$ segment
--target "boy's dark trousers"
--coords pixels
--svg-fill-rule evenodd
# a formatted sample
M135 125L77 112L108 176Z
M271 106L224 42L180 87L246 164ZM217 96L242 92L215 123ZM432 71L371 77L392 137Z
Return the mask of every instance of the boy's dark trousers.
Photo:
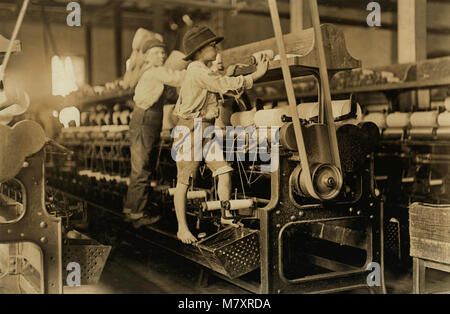
M124 214L130 214L131 219L135 220L144 216L144 210L147 206L150 189L150 181L152 173L150 156L155 144L159 139L162 127L163 113L150 108L146 110L140 108L136 106L131 119L129 128L131 160L131 167L130 184L128 188L127 196L124 208ZM147 213L150 215L154 215L154 213Z

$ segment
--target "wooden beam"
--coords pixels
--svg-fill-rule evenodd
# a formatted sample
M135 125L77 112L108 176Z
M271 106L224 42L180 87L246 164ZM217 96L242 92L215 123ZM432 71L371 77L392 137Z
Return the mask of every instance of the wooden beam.
M328 128L329 146L331 155L330 155L333 165L341 171L341 164L334 120L331 101L331 95L328 72L327 62L325 52L330 47L325 47L325 43L322 36L319 13L318 5L316 0L309 0L310 12L313 24L315 36L315 46L319 60L319 64L321 87L321 100L319 106L319 123L325 123Z
M151 18L153 25L152 31L157 32L155 33L163 34L166 30L165 23L167 22L167 18L165 15L165 8L162 6L153 6L152 9Z
M6 53L4 57L2 55L2 63L0 69L0 80L4 80L4 74L6 71L7 66L11 55L15 49L16 47L16 39L20 30L29 4L29 0L24 0L15 24L14 28Z
M305 260L314 265L334 272L345 272L358 270L358 268L354 266L343 263L333 260L321 257L316 255L310 254L305 254L303 255L305 259Z
M298 32L304 28L303 23L303 0L290 0L290 27L291 33L293 33Z
M398 46L398 63L413 63L427 58L427 25L426 12L427 0L399 0L398 3ZM399 102L409 104L411 110L416 109L428 109L431 104L429 90L424 89L408 92L400 95Z
M425 278L426 280L425 273L426 269L424 265L424 261L421 259L414 257L413 260L413 294L421 294L425 292Z
M427 45L426 46L427 38L427 25L426 12L427 0L398 0L398 63L404 63L415 62L421 60L426 59Z
M119 5L115 7L114 8L114 33L115 51L116 77L121 77L122 75L122 19L120 6Z
M213 14L213 16L215 20L215 25L216 35L217 33L220 37L221 36L225 35L225 25L226 15L225 17L226 11L224 10L216 10ZM220 48L222 48L221 42L219 45ZM224 2L227 0L222 0L219 2Z
M85 50L86 48L85 55L86 55L85 60L86 83L91 85L92 83L92 70L93 66L92 61L92 27L90 23L85 24Z
M335 70L351 69L361 67L360 61L353 58L348 52L346 47L344 34L333 25L329 24L322 24L321 27L326 53L325 53L328 69ZM314 29L310 28L294 34L288 34L283 36L283 40L285 48L287 54L291 54L300 55L302 65L316 68L320 67L315 48ZM279 54L275 38L264 40L225 50L221 53L225 69L231 64L249 64L251 55L257 52L270 49L274 51L275 55Z

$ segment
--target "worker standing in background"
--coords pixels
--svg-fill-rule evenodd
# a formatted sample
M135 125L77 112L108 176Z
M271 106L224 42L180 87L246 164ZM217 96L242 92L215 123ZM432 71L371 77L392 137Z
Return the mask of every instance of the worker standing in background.
M123 211L126 221L132 221L134 227L139 228L145 225L156 223L161 217L149 203L150 181L152 173L151 164L151 154L155 144L158 140L162 129L163 109L164 104L177 102L177 95L173 87L180 87L186 71L174 71L163 67L166 56L165 45L161 40L155 38L148 40L142 48L145 55L145 68L135 89L134 100L135 104L129 128L131 160L131 168L130 183Z
M186 56L185 60L194 60L188 67L187 71L174 112L179 118L178 126L189 128L191 139L191 159L187 161L181 160L176 162L177 166L177 183L174 202L178 224L177 238L184 243L189 244L198 241L192 234L187 226L185 209L187 193L190 177L195 175L201 162L194 160L194 126L194 119L202 118L202 130L214 124L214 120L219 116L219 108L220 100L226 92L253 88L253 82L264 75L268 68L268 60L266 56L262 56L258 63L256 72L250 75L234 77L224 76L210 68L212 64L217 58L217 51L216 44L223 40L223 37L217 37L207 26L195 26L184 35L183 43ZM234 169L225 161L214 160L205 162L212 172L214 177L218 177L218 194L221 201L230 200L232 186L230 173Z

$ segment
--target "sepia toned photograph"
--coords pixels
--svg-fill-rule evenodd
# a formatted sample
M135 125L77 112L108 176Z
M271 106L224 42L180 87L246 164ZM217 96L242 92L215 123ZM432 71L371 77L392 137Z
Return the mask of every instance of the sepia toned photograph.
M345 295L377 295L450 294L450 0L0 0L0 295L38 294L63 295L150 295L152 301L175 311L214 312L275 310L303 294Z

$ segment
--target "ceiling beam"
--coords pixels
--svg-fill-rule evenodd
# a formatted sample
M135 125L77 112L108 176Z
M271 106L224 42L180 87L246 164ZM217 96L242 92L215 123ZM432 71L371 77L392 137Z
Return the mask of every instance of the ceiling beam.
M140 15L138 16L134 13L127 14L127 12L122 12L123 16L123 28L126 29L142 27L151 29L153 26L153 22L149 20L148 16L144 16ZM89 20L90 25L94 27L113 27L114 25L111 14L104 14L96 17ZM45 11L47 12L47 19L49 23L56 24L66 24L67 13L49 12ZM31 22L32 23L43 23L41 11L29 11L25 17L24 20L25 23ZM8 22L12 23L16 20L16 16L11 14L9 10L0 9L0 20L4 23ZM88 24L85 20L82 20L82 27Z
M46 9L47 15L51 22L56 23L66 23L67 12L64 4L48 0L40 1L34 0L30 6L24 21L42 22L41 18L40 6L35 3L42 3L47 4ZM117 2L122 0L111 0L104 6L89 6L83 5L85 18L89 19L92 26L100 26L113 27L113 22L111 21L113 17L112 10L105 9ZM122 10L123 16L123 28L149 27L153 24L149 13L152 11L131 7ZM322 14L320 19L324 23L331 23L339 25L347 25L352 26L367 27L365 20L353 16L343 17L338 17L334 15ZM16 0L0 0L0 20L5 21L11 21L16 19L15 7L17 3ZM242 9L237 9L231 5L223 4L217 4L211 2L212 8L223 8L226 10L238 10L238 12L243 13L268 16L268 11L262 6L257 7L253 4ZM205 1L197 0L151 0L152 3L169 6L182 3L186 6L197 7L205 7ZM336 1L328 0L319 0L319 4L326 3L328 7L334 6L347 7L360 7L362 2L359 0ZM450 27L442 25L437 26L432 26L427 28L428 34L445 35L450 35ZM280 2L280 16L284 18L290 18L289 6L289 2ZM383 29L388 29L393 31L397 31L397 25L396 21L390 22L383 21ZM389 0L381 3L390 9L393 3L396 8L396 2ZM448 0L428 0L429 1L449 4ZM262 0L261 4L266 2Z

